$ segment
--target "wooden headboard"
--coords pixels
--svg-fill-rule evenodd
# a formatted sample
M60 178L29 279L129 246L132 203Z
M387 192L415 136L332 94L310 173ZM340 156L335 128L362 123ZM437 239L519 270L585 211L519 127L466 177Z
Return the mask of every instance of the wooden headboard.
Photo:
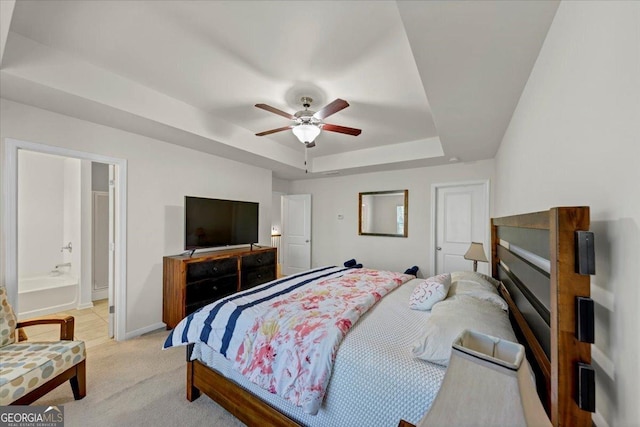
M594 380L593 371L590 366L592 338L585 338L584 328L590 329L586 336L593 335L593 307L590 298L590 279L588 274L578 274L578 265L584 271L584 254L590 252L581 244L577 244L577 232L589 230L589 207L560 207L541 212L492 219L492 269L494 278L502 281L501 293L509 305L514 328L527 349L528 358L536 375L539 393L554 426L576 426L591 425L591 412L595 407ZM583 256L580 262L576 261L578 245ZM577 323L579 309L581 324ZM578 340L578 328L582 341Z

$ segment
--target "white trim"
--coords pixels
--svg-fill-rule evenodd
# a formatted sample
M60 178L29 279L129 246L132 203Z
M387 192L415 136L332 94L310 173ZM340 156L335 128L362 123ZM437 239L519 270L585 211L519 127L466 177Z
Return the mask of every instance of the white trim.
M18 150L22 149L42 153L112 164L116 166L116 195L119 208L114 216L117 224L115 243L117 260L116 264L114 282L116 305L116 320L115 341L126 339L126 293L127 285L126 276L127 184L127 160L37 143L5 138L4 190L2 204L4 208L4 224L6 248L5 257L5 282L8 292L9 300L12 305L17 306L17 228Z
M92 301L97 301L105 299L108 299L108 288L105 288L105 289L98 291L94 291L94 293L92 293Z
M430 268L430 275L435 275L435 269L437 256L436 249L437 244L436 221L437 207L436 209L437 199L437 190L441 188L465 186L470 185L483 185L485 194L485 222L486 226L484 244L491 251L490 242L491 244L490 209L490 179L478 180L456 182L444 183L435 183L431 185L431 218L430 231L431 235L430 242L431 261ZM492 263L488 262L489 275L492 275ZM489 257L491 256L491 252L489 252Z
M81 310L94 307L94 304L91 302L88 303L78 304L76 308L77 310Z
M81 305L92 302L90 290L90 286L83 286L84 284L91 283L92 269L91 261L92 255L91 219L90 218L91 206L92 166L92 162L88 160L81 160L81 214L80 219L81 227L81 231L80 235L82 248L81 259L81 264L80 285L78 291L79 296L77 304Z
M3 180L4 184L3 199L2 207L4 208L4 222L3 226L5 245L5 285L7 289L7 295L10 306L17 307L17 226L17 185L14 184L17 182L17 149L11 145L11 140L5 139L4 173Z
M166 330L166 324L162 322L160 322L129 332L125 335L125 340L128 340L159 329L163 329Z

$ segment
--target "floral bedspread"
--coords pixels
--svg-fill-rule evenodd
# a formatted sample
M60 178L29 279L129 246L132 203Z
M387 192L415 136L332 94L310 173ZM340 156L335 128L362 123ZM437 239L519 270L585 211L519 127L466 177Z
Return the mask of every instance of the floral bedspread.
M261 387L284 398L308 413L316 413L323 399L331 374L334 359L340 343L348 331L364 313L385 295L413 277L405 274L367 269L347 269L335 267L324 267L300 275L274 281L253 290L233 295L210 305L184 319L169 335L164 348L198 341L206 343L232 362L233 368Z

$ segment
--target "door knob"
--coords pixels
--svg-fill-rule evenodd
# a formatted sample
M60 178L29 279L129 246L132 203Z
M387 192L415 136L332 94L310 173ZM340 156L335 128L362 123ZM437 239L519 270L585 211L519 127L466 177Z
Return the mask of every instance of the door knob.
M436 249L439 251L443 249L442 248L438 246Z

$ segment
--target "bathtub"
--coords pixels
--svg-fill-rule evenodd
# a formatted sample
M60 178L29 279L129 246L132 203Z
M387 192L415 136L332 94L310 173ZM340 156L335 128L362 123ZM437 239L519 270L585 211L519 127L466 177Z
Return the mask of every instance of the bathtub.
M32 277L20 278L18 282L18 292L17 311L18 319L20 320L77 308L78 283L78 279L68 274L60 275L47 275Z

